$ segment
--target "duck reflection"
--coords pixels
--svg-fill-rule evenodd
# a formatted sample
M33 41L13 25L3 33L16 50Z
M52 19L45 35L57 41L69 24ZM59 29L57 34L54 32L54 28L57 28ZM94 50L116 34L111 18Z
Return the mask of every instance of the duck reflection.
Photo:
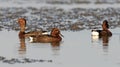
M19 35L20 45L19 50L19 54L24 55L22 54L26 54L26 48L25 39L24 32L21 32L20 30Z
M97 36L92 36L92 42L95 42L103 40L102 41L103 46L108 46L109 42L109 38L111 37L107 36L101 36L103 37Z
M101 36L103 47L103 49L104 55L108 55L108 51L109 43L109 38L111 37L107 36L103 36L102 38Z
M105 56L106 55L108 54L109 42L109 38L111 37L107 36L104 36L100 37L94 37L96 38L92 37L92 42L98 42L98 43L102 41L102 48Z
M59 55L60 46L60 42L53 42L51 43L53 54L54 55Z
M60 42L52 42L51 45L53 47L59 47L60 46Z
M109 41L109 37L107 36L103 36L102 38L103 46L108 46Z
M59 55L60 45L61 45L61 41L53 42L43 42L33 40L35 41L31 43L38 43L47 44L45 43L50 44L51 49L53 53L53 55Z

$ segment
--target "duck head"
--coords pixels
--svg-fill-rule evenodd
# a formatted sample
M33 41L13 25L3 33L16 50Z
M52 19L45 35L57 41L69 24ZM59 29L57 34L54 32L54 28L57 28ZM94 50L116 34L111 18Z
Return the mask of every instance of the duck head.
M61 34L59 29L57 28L53 28L51 32L51 36L55 37L59 37L62 36L63 38L63 35Z
M19 20L18 18L19 27L20 25L20 30L21 32L25 32L26 23L26 19L22 18L20 18Z
M60 42L62 40L61 36L64 37L61 33L59 29L57 28L53 28L50 35L53 37L57 38L57 40L58 38Z
M108 30L109 28L108 21L106 20L104 20L102 26L103 31L104 30Z

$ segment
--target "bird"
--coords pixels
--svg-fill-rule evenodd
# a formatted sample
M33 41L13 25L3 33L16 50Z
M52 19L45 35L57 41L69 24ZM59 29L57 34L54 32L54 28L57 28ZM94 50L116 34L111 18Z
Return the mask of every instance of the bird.
M36 36L43 35L48 35L46 33L48 32L46 31L33 31L25 32L26 23L26 19L24 18L20 18L17 20L20 27L19 37L25 37Z
M102 30L98 30L94 29L91 31L92 33L91 32L92 36L100 36L98 37L107 36L112 36L112 33L109 29L108 21L106 20L104 20L102 26Z
M36 43L39 42L44 43L48 43L59 42L63 39L61 38L64 37L61 33L59 29L57 28L52 28L51 33L47 35L43 35L28 37L30 38L30 42Z

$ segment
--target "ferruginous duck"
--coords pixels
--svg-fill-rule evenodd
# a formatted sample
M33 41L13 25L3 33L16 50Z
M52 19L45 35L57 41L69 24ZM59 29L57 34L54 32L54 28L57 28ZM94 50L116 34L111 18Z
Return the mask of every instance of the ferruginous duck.
M22 18L18 19L18 22L20 27L20 31L19 36L22 37L20 36L24 37L22 36L26 37L35 36L43 35L47 32L45 31L37 31L25 32L26 23L26 19Z
M64 36L59 32L61 31L57 28L53 28L50 34L48 35L40 35L36 37L34 36L35 37L30 37L30 42L36 43L37 42L46 43L59 42L63 39L62 38L61 36Z

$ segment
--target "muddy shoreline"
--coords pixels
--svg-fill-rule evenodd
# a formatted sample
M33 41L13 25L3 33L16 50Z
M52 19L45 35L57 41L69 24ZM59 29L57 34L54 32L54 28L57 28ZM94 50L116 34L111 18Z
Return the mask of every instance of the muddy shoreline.
M28 7L25 8L21 7L10 7L6 8L0 8L0 29L17 30L15 31L19 30L19 25L18 27L17 19L23 17L21 18L26 18L27 20L27 29L25 30L34 30L38 29L49 30L47 31L51 30L51 28L57 27L62 30L79 31L79 30L88 29L94 29L94 28L96 29L101 28L101 24L104 19L105 21L105 19L109 21L110 28L120 27L120 15L119 17L120 13L120 8L92 8L88 9L84 8L75 8L67 10L63 9L64 8L50 7L40 7L42 8Z

